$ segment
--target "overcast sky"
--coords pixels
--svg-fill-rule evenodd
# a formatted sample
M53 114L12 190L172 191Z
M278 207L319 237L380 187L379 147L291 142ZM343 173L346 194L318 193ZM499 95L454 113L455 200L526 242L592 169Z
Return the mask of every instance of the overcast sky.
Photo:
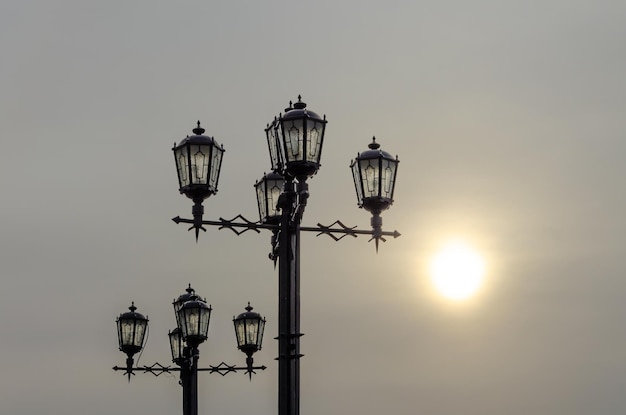
M365 237L338 242L308 234L302 237L302 414L557 415L617 414L626 412L626 258L626 191L624 187L626 143L626 2L605 0L479 1L180 1L7 1L0 3L0 191L0 413L13 415L130 414L181 413L181 390L174 376L136 375L130 383L110 367L123 364L125 356L118 351L114 319L133 302L150 318L150 333L140 364L170 362L167 333L175 324L171 303L190 284L213 305L209 341L200 347L201 365L244 362L245 356L236 350L231 319L249 302L268 319L265 343L255 360L270 367L249 382L244 375L200 375L200 413L273 415L277 409L277 274L268 258L270 234L236 234L211 228L198 241L171 217L191 215L191 202L179 194L171 147L191 132L197 120L226 148L218 194L205 202L206 218L258 217L252 184L270 168L263 128L300 93L313 111L328 117L321 171L312 180L304 225L329 224L336 220L368 229L370 216L358 208L348 164L376 136L383 149L401 158L394 206L383 215L385 230L399 230L403 236L382 244L379 255ZM485 258L488 273L480 293L466 302L447 301L433 290L427 270L430 259L448 238L462 238Z

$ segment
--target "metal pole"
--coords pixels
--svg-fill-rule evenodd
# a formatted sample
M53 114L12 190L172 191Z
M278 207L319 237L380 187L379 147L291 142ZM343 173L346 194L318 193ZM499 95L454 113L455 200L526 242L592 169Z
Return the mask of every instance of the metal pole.
M184 359L181 365L180 372L180 382L183 389L183 415L198 415L197 378L198 369L197 365L198 361L198 349L195 347L185 347L184 354Z
M192 413L190 408L191 406L191 398L190 394L191 388L191 350L188 346L183 351L183 355L184 357L180 366L180 384L183 388L183 415L191 415Z
M190 402L189 415L198 415L198 384L197 380L198 370L198 364L199 352L197 348L193 347L192 349L190 379L190 389L189 393L190 397Z
M190 388L190 361L188 357L188 348L185 348L184 353L185 357L181 364L180 375L180 381L183 391L183 415L190 415L190 409L189 411L190 402L190 398L189 394Z
M278 337L279 345L279 377L278 381L279 399L279 415L299 415L299 377L300 367L299 363L300 353L299 347L300 327L299 263L299 216L296 212L297 197L292 180L288 180L280 202L281 216L279 240L279 308L278 312L279 326L279 333Z

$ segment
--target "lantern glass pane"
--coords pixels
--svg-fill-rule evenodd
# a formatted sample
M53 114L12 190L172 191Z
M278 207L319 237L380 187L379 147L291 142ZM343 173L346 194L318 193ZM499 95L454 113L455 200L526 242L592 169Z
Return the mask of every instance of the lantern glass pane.
M271 123L266 130L266 135L268 143L268 147L270 154L272 170L275 171L281 171L283 162L282 155L279 143L279 136L277 127L275 123Z
M191 145L190 147L191 179L191 184L208 184L208 178L210 162L210 147L202 145Z
M246 343L252 345L256 345L258 336L258 325L259 319L245 319L246 331Z
M190 185L189 179L188 168L188 159L187 154L188 146L183 146L175 149L175 158L176 164L179 180L180 187L184 187Z
M210 168L210 174L208 184L213 189L217 189L217 187L223 154L223 149L220 148L215 144L212 149L212 157Z
M391 199L393 195L393 185L395 176L395 172L396 164L394 161L382 159L381 182L381 196Z
M134 345L134 320L119 320L118 324L119 332L119 338L120 346L129 345Z
M279 180L268 180L266 193L267 197L267 216L270 217L280 216L280 210L278 207L278 200L283 190L284 182L283 178Z
M361 177L360 166L359 161L353 161L351 166L356 193L359 206L361 206L363 198L363 189Z
M245 323L245 319L241 319L243 320L237 320L235 323L236 335L237 339L238 347L240 347L246 344L246 334Z
M304 159L303 153L304 149L303 138L304 140L304 128L302 119L286 120L282 122L282 131L283 135L285 156L286 162L300 161Z
M378 159L360 160L361 177L363 184L363 196L366 198L371 197L375 197L380 196L379 191L380 180L379 179L379 172Z
M260 220L263 221L267 218L267 203L265 189L266 181L262 179L262 180L257 183L255 187L256 187L257 199L259 211Z
M263 338L264 333L265 321L264 319L260 319L258 322L258 333L256 343L258 347L259 351L261 349Z
M147 322L142 320L137 320L135 324L135 330L134 345L140 347L144 346L143 345L143 339L144 339L147 326Z
M306 161L310 161L312 162L319 163L320 158L321 154L321 150L324 128L324 123L322 122L311 120L307 120L307 124L308 130L307 129L308 139Z
M175 330L169 333L170 346L171 348L172 360L174 361L182 357L183 345L181 334L179 330Z

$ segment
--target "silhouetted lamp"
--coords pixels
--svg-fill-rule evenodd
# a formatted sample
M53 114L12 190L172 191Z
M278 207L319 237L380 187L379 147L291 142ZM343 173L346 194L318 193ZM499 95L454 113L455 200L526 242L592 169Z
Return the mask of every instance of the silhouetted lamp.
M127 372L129 380L133 363L133 356L143 348L144 340L148 324L148 318L140 313L136 312L137 308L135 307L133 302L129 308L129 312L122 313L116 320L118 332L119 349L123 352L127 354Z
M203 200L216 193L224 150L223 146L219 145L213 137L203 135L205 131L200 125L199 120L197 127L193 129L194 135L185 137L178 145L174 144L173 148L178 176L180 193L184 194L194 201L193 213L195 222L192 228L196 228L196 239L200 229L204 229L201 224L203 212Z
M187 290L186 288L186 293L180 295L177 299L172 302L176 319L177 327L181 326L179 319L179 311L182 307L187 301L194 300L198 298L194 290L189 283Z
M274 172L266 174L254 185L257 193L257 199L260 221L263 223L278 223L281 217L281 213L278 204L278 198L283 191L285 180L283 176L277 173Z
M268 134L268 143L273 166L281 167L281 159L284 159L283 173L300 181L304 181L315 174L319 168L325 129L327 121L314 112L306 109L306 103L302 102L300 95L297 102L285 110L285 114L280 116L277 122L277 145L275 150Z
M260 314L253 311L253 307L252 308L249 302L245 312L232 319L234 324L237 341L238 349L246 354L247 372L251 378L253 372L252 368L253 364L253 354L261 349L266 320Z
M182 334L180 329L178 327L168 333L170 344L172 359L173 362L180 365L184 358L184 349L185 345L182 338Z
M182 337L187 343L189 347L194 348L207 339L210 316L212 309L203 301L198 298L185 302L178 312L179 321Z
M382 230L382 220L379 213L389 208L392 204L397 172L399 161L396 155L395 158L388 153L380 149L380 145L376 142L374 137L372 143L368 144L369 149L357 155L356 159L352 161L351 166L359 206L372 213L373 216L371 222L374 233L374 237L378 250L378 240L383 239L380 234Z

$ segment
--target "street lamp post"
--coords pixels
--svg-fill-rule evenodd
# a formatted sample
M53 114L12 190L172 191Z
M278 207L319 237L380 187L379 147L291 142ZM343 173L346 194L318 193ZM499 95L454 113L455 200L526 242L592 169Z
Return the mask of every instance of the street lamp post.
M198 367L199 353L198 346L207 339L210 317L212 309L189 285L185 294L180 296L173 303L177 323L177 327L168 333L173 363L178 367L166 366L158 363L148 366L134 366L134 355L143 349L148 326L148 318L138 312L133 302L128 312L122 313L117 320L119 349L127 355L126 366L122 367L116 366L112 368L117 371L122 370L127 375L129 381L134 372L152 373L155 377L163 373L179 372L181 385L183 390L183 415L198 415L198 387L197 376L199 371L206 371L223 375L233 372L244 371L251 377L255 370L265 370L265 366L254 366L253 354L261 349L265 320L248 305L245 312L233 319L238 348L246 354L246 367L239 367L222 362L218 365L204 368Z
M257 232L265 228L273 232L270 257L279 268L278 297L278 359L279 363L278 398L279 415L299 415L300 381L300 298L300 233L304 231L327 235L337 241L346 236L370 235L378 251L379 240L385 242L385 236L399 237L400 233L383 231L380 214L392 204L399 160L381 150L375 140L364 153L359 153L351 165L359 206L372 213L371 230L362 230L347 226L338 220L329 226L306 227L301 225L303 214L309 197L308 180L319 170L327 120L309 109L299 96L297 102L289 105L285 112L268 124L265 130L272 170L255 183L260 221L249 221L240 214L230 221L221 218L217 221L203 220L202 201L217 192L217 185L224 149L211 137L203 136L204 130L199 126L192 131L197 135L185 138L173 148L178 174L180 192L194 201L193 219L173 218L174 222L191 224L190 230L194 228L197 242L199 230L206 231L204 225L217 226L221 229L230 229L238 235L250 230Z

